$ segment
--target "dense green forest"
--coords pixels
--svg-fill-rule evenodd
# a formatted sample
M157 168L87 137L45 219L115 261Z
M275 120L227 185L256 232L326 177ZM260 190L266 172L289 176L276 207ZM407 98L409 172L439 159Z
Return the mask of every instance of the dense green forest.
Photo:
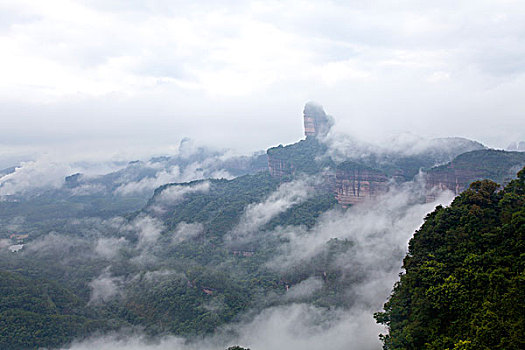
M151 336L167 333L188 336L211 333L224 323L238 321L239 315L248 310L256 310L290 301L282 297L286 291L286 285L296 284L313 276L320 276L322 270L327 273L327 285L310 297L308 302L335 307L345 307L344 286L352 282L352 277L338 278L341 274L330 265L348 246L348 242L335 240L327 243L330 247L329 252L308 264L284 273L267 267L266 263L277 255L281 239L269 235L248 246L233 247L223 237L234 228L247 206L263 201L282 184L263 172L254 175L246 175L230 180L212 180L166 185L158 188L146 207L117 222L94 219L66 221L46 227L57 230L43 238L43 244L38 250L25 249L15 254L4 251L0 253L0 263L2 288L2 330L0 344L14 344L12 348L28 348L66 344L74 339L81 339L98 331L107 332L119 327L140 327L143 332ZM281 226L298 225L313 226L318 216L337 205L332 194L312 189L309 197L274 216L260 228L261 232L268 232ZM129 229L130 223L141 222L147 213L147 218L161 226L160 235L154 245L140 247L140 230ZM104 241L119 235L129 243L117 249L110 258L93 253L94 245L100 237L92 235L94 230L105 231ZM125 291L116 298L109 298L101 302L93 302L90 297L90 281L101 280ZM190 188L208 183L206 190L189 193L174 202L163 202L162 193L171 189ZM199 233L187 239L174 240L173 234L181 226L193 225L199 228ZM143 262L144 256L151 260ZM154 212L161 206L162 211Z
M209 185L209 189L186 196L185 200L171 204L163 204L166 210L165 214L161 215L172 228L182 221L189 222L199 222L205 225L208 236L222 236L236 224L246 205L261 201L279 186L279 181L272 178L266 171L253 175L245 175L231 180L219 179L206 180ZM204 183L206 181L194 181L183 184L168 184L158 188L149 202L146 211L162 200L159 196L175 186L189 187Z
M331 158L326 155L327 150L327 146L314 137L307 137L306 139L290 145L273 147L267 150L268 158L282 161L290 166L289 171L295 173L315 174L328 167L334 167L335 163Z
M439 207L426 217L424 225L417 231L409 244L409 250L403 264L405 271L396 285L389 300L385 305L385 311L376 314L376 320L388 326L389 333L383 337L384 349L523 349L525 345L525 243L525 168L518 173L518 179L512 181L500 192L496 183L486 180L474 182L469 189L456 198L449 207Z
M0 349L16 349L50 347L57 347L76 337L99 330L107 330L116 329L117 323L112 325L110 320L101 318L94 312L86 308L83 301L71 291L54 282L42 279L30 279L23 277L18 274L0 270Z

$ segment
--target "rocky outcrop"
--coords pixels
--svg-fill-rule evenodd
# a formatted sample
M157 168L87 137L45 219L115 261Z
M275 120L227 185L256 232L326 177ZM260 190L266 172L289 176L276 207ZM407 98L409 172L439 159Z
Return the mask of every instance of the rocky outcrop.
M291 163L284 160L272 157L268 157L268 169L272 177L282 178L283 177L288 176L293 174L294 168L292 164Z
M458 156L453 161L441 166L435 167L425 172L424 176L428 192L427 201L431 201L435 198L434 194L436 190L451 190L456 196L467 189L472 182L483 179L488 179L503 185L513 179L518 170L525 166L525 153L519 152L509 152L498 150L481 150L464 153Z
M339 204L344 207L362 202L368 198L372 198L387 191L389 178L379 170L368 168L356 163L350 162L344 162L337 167L335 179L335 197Z
M457 195L464 191L474 181L484 178L482 172L474 170L460 169L454 169L454 165L450 164L446 166L425 174L425 179L427 191L427 202L431 202L436 199L435 195L436 191L438 192L447 190L451 191L456 195Z
M267 150L268 162L268 170L272 176L280 178L298 173L314 174L334 165L332 161L324 156L327 149L326 145L322 144L317 138L319 136L325 136L328 132L333 124L331 118L326 114L321 106L313 102L309 102L305 105L304 112L304 123L306 139L294 144L284 146L280 145Z
M310 102L304 107L304 124L306 139L286 146L281 145L267 149L268 169L272 177L284 180L289 177L303 174L319 176L318 190L335 193L335 198L341 206L346 207L376 196L387 191L390 183L400 183L413 180L424 168L429 201L433 199L433 194L441 190L450 190L457 195L466 189L474 181L481 179L488 179L504 184L514 177L517 171L525 165L525 152L509 152L486 149L485 145L463 138L444 138L415 143L413 148L405 152L377 150L356 143L353 147L360 156L344 162L337 166L322 137L328 133L332 124L331 120L320 105ZM436 164L446 164L436 167L432 167ZM518 143L514 148L523 147Z
M327 134L333 124L331 119L324 111L322 106L317 104L313 102L308 102L305 106L303 114L304 114L304 128L306 137L312 137L323 136Z

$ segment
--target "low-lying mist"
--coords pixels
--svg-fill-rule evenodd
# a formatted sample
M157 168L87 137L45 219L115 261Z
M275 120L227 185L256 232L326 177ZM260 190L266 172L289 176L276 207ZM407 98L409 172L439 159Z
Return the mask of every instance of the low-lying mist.
M227 244L234 242L240 231L250 233L240 237L245 245L248 241L260 242L262 238L281 242L266 267L283 275L313 263L329 253L330 242L348 242L347 248L338 253L326 266L340 272L339 278L348 280L343 292L346 307L326 307L308 302L308 298L320 292L325 283L326 271L319 271L319 276L311 276L295 284L291 283L285 295L267 295L267 304L262 308L249 310L232 322L222 326L211 335L185 338L167 335L148 336L139 329L129 329L77 341L63 349L169 349L192 350L222 349L236 344L258 350L281 348L306 350L323 348L367 350L380 349L379 334L385 330L374 322L373 313L380 310L401 270L402 259L407 249L407 243L416 229L421 225L426 214L439 204L448 204L452 198L451 193L444 192L432 203L425 203L421 183L413 182L394 187L386 194L346 210L334 209L323 214L311 229L301 226L279 226L271 230L261 230L262 223L293 205L305 200L311 182L302 179L282 186L260 203L247 206L240 223L227 237ZM140 279L145 283L162 283L175 275L183 281L188 278L174 267L165 266L158 256L161 249L156 243L175 244L200 235L204 228L199 224L180 223L174 232L167 234L159 220L143 215L129 223L114 219L101 224L106 233L95 233L91 245L93 256L104 257L106 265L90 283L91 292L90 303L97 304L126 297L126 286ZM114 267L120 257L110 254L119 247L134 252L134 271L121 274ZM109 232L109 225L122 236L103 237ZM219 301L206 307L221 308Z
M95 154L76 153L75 157L61 152L39 155L36 159L20 162L0 171L0 201L5 196L18 196L39 194L51 190L62 190L73 196L106 195L150 197L154 189L167 183L182 182L208 178L231 178L247 173L261 170L261 164L265 164L264 160L257 162L257 157L261 154L239 155L230 150L221 150L195 145L190 139L183 139L178 146L167 155L157 156L139 154L146 160L140 160L127 153L126 158ZM75 182L67 182L67 177L76 174Z

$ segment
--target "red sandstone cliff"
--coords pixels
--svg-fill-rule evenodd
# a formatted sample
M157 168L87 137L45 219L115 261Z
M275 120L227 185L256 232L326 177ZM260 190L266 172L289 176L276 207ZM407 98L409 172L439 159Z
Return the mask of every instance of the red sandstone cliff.
M428 189L437 188L441 190L449 190L453 192L457 195L459 194L467 188L472 181L483 178L483 173L479 171L473 170L454 169L453 165L450 165L445 168L425 174L426 186Z
M483 179L490 179L502 185L514 178L516 172L525 165L525 154L518 152L507 152L499 150L489 150L467 152L458 156L451 162L445 165L439 166L431 169L425 173L426 186L430 193L427 199L431 201L434 197L431 190L436 188L442 190L451 190L456 196L467 189L472 182Z
M305 106L303 113L304 117L304 129L306 137L312 137L323 136L327 134L330 129L332 125L332 121L330 117L326 114L322 106L317 104L313 102L308 102Z
M292 175L294 169L293 164L284 160L268 156L268 169L271 175L271 176L275 177L280 178L290 175Z
M368 198L372 198L387 191L388 187L388 179L386 175L377 170L362 167L356 164L352 164L345 162L336 169L335 186L335 197L340 205L346 207L349 205L358 203Z

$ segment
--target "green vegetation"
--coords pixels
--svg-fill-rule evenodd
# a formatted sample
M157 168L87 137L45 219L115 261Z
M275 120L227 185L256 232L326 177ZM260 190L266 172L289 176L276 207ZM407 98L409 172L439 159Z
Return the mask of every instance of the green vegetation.
M0 349L18 349L48 347L56 347L92 332L102 329L109 330L113 327L109 321L97 319L94 314L87 311L83 302L75 294L53 282L40 279L27 279L17 274L0 270Z
M476 179L491 179L499 183L505 183L511 180L514 176L516 171L525 165L525 152L511 152L499 150L480 150L464 153L456 157L452 162L430 169L428 173L447 173L457 171L463 171L473 177L472 182Z
M304 225L309 228L313 227L320 215L330 209L334 208L337 203L332 193L320 193L295 206L290 210L285 211L281 213L274 218L266 225L265 229L269 230L279 226L289 226L287 225L295 226Z
M425 222L410 241L408 253L404 260L405 272L395 286L389 301L385 305L385 311L376 314L377 321L388 326L389 334L383 337L384 349L523 349L525 345L525 256L525 168L518 173L518 179L513 181L502 191L497 192L498 184L487 180L475 182L447 208L439 207L426 218ZM481 154L473 152L465 156L471 160Z
M2 312L5 320L0 337L0 344L14 344L13 348L29 348L62 345L75 338L91 335L96 331L108 331L118 326L129 327L137 326L150 336L167 333L187 336L207 334L215 330L224 323L239 321L238 317L246 310L258 310L281 303L292 302L282 298L288 285L296 284L311 277L322 279L325 271L326 285L304 301L327 307L344 306L348 301L344 292L346 285L352 282L352 276L341 278L342 274L331 266L350 246L348 241L328 241L329 250L309 263L298 266L285 273L269 269L265 264L279 254L278 247L283 243L282 238L271 234L272 230L291 225L303 225L307 229L313 227L319 216L336 205L333 195L312 189L312 196L276 216L260 229L260 240L247 246L232 247L222 238L234 228L247 205L264 201L281 183L265 172L229 180L208 180L210 185L207 191L188 193L174 203L161 201L162 192L174 186L186 187L200 185L203 181L166 185L159 188L144 210L129 216L127 223L147 213L163 221L164 228L156 243L146 254L150 260L142 261L144 251L134 248L139 239L136 232L124 231L126 240L133 245L119 248L111 259L92 254L95 237L91 237L91 229L106 230L109 238L116 234L102 222L95 220L73 224L67 221L41 226L42 232L57 230L54 240L39 250L18 253L0 252L0 269L12 271L29 286L32 282L37 287L43 277L62 292L67 307L52 299L58 309L49 309L43 287L3 293L7 295L19 295L18 301L37 300L47 308L36 309L29 304L6 303ZM89 303L91 292L89 283L103 274L117 278L116 282L124 292L120 296L100 303ZM203 232L182 241L173 241L173 234L181 222L202 224ZM22 323L29 333L17 338L17 343L12 343L12 337L20 333ZM0 275L1 280L11 287L15 280ZM152 208L161 203L163 210L157 214Z
M290 174L297 174L301 173L310 174L316 174L326 168L333 168L335 164L332 159L326 156L327 146L321 143L314 137L309 137L291 145L274 147L267 150L267 153L270 160L278 160L282 161L289 166Z
M261 201L278 187L280 182L273 178L266 172L262 172L255 175L246 175L230 180L207 180L210 184L210 188L206 191L193 193L174 205L167 205L168 210L165 219L169 226L173 228L182 221L190 223L197 222L205 225L207 235L216 236L222 236L236 224L245 207L249 204ZM155 205L159 195L170 186L194 186L204 181L194 181L186 184L170 184L159 187L156 191L148 206Z

